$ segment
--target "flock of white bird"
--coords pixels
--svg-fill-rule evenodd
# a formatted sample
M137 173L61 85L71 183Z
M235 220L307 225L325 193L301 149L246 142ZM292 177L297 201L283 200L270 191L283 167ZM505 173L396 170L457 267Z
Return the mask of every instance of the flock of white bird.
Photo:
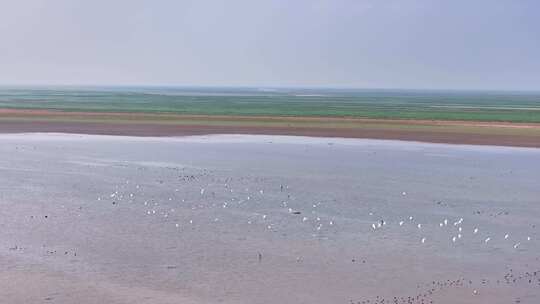
M451 234L449 240L452 244L456 244L460 240L464 239L467 233L463 227L464 219L460 218L455 221L445 218L437 224L423 223L417 222L413 216L409 216L395 222L395 225L382 219L370 224L372 231L377 231L383 229L387 229L392 226L399 228L415 227L421 233L420 242L422 244L429 242L429 236L425 234L435 230L426 229L426 227L444 229ZM324 221L315 211L322 203L318 202L312 205L311 218L307 216L302 216L301 222L305 223L310 221L315 223L314 227L315 232L319 232L323 229L324 225L335 226L335 219ZM255 197L260 200L264 194L264 190L260 189L254 193L251 193L243 199L233 198L227 201L218 204L213 202L212 207L227 208L234 204L241 205L252 200ZM149 208L144 211L148 215L161 215L166 218L177 210L173 208L158 211L159 202L144 200L143 205ZM257 218L259 218L268 230L273 230L276 226L269 221L268 215L253 211L253 215L247 220L247 224L253 224L258 223ZM108 198L114 201L122 201L127 197L131 203L137 194L132 192L126 195L119 190L122 187L116 186L117 190L110 194ZM509 232L499 238L506 241L514 240L512 247L515 249L519 248L523 242L529 242L533 239L528 235L520 241L519 238L511 238ZM294 209L290 207L288 201L282 201L280 207L285 208L288 214L292 214L297 215L306 213ZM486 244L498 237L486 234L481 239L477 237L475 240ZM199 199L211 199L206 188L200 188L199 195ZM474 227L469 231L472 236L481 235L479 227ZM235 193L229 184L223 184L229 193ZM206 208L202 203L197 206L192 206L191 209ZM280 191L289 190L289 186L280 185ZM182 227L181 223L177 222L173 224L177 229ZM136 192L141 189L141 185L135 185ZM172 197L168 197L168 202L177 201ZM187 221L191 225L195 222L192 218ZM212 222L220 222L219 218L215 217ZM187 199L182 199L178 201L185 204ZM249 194L249 189L245 187L245 192ZM98 201L104 200L102 197L98 197ZM373 212L369 212L369 216L374 216ZM401 192L403 196L408 194L405 192ZM179 188L174 191L179 192ZM216 195L213 191L211 195ZM130 183L129 179L126 184Z
M440 228L455 227L454 232L450 238L451 242L454 243L463 238L465 233L462 226L464 219L462 218L456 221L451 225L449 225L449 220L445 217L437 226ZM389 225L386 221L381 220L371 224L371 228L374 230L380 229ZM414 217L410 216L408 219L412 226L416 226L417 230L422 230L423 225L420 223L414 223ZM398 221L396 226L401 227L407 226L407 222L404 220ZM492 239L492 237L488 235L483 238L483 243L489 243ZM476 227L470 231L472 235L477 235L480 230ZM506 233L501 239L506 240L510 240L510 234ZM513 244L513 248L516 249L522 244L519 241ZM419 240L422 244L426 243L427 237L423 237ZM530 242L532 237L528 236L523 239Z

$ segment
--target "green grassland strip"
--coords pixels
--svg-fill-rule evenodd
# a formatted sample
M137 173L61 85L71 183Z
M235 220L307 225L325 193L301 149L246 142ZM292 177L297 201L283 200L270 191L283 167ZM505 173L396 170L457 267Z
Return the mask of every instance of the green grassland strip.
M246 103L230 101L224 104L217 102L190 102L175 104L145 104L131 103L127 104L117 103L109 104L90 102L82 104L53 102L41 103L0 103L0 108L13 109L30 109L57 110L67 112L88 112L111 113L115 112L128 113L142 113L192 115L230 116L249 116L302 117L340 117L386 119L440 120L477 121L516 122L529 123L540 123L540 111L520 109L460 108L437 108L416 104L376 104L334 103L323 102L319 103L296 102L282 103Z

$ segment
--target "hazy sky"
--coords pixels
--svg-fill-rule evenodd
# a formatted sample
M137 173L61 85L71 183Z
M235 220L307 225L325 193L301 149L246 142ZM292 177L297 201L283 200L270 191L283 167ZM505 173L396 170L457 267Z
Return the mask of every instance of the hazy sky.
M1 0L0 5L0 84L106 84L274 86L345 86L350 87L504 89L540 89L540 1L536 0L395 0L145 0Z

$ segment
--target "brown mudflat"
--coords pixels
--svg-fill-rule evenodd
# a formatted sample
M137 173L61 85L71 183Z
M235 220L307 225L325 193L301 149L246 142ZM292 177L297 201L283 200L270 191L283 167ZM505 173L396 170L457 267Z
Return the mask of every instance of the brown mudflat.
M29 132L93 134L134 136L177 136L219 134L252 134L358 138L403 140L442 143L534 147L540 147L540 124L526 124L498 122L442 121L361 119L347 118L301 117L259 117L237 116L203 116L168 114L65 112L51 111L21 110L0 109L0 133L25 133Z

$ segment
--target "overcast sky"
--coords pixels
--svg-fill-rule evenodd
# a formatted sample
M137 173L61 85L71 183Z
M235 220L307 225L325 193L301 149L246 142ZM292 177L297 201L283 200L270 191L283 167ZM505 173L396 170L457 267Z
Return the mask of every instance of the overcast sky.
M534 0L319 0L10 0L0 1L0 84L38 84L115 85L119 84L241 86L336 86L366 88L430 88L532 90L540 90L540 1Z

